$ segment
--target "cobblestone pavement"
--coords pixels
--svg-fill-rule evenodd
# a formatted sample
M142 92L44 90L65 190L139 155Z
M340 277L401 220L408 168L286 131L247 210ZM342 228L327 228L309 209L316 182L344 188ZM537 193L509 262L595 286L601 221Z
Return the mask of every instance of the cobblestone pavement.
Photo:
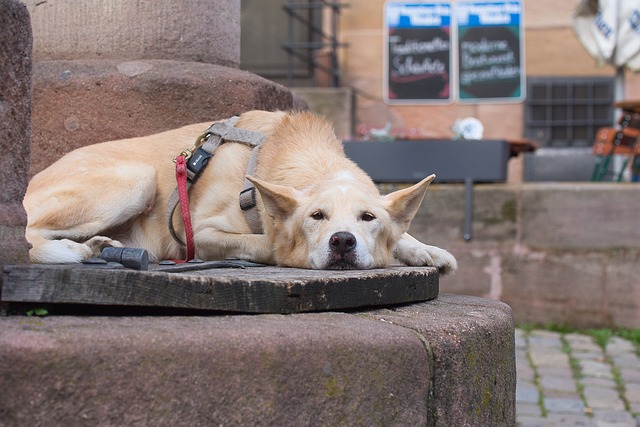
M516 354L517 376L516 408L518 426L525 427L586 426L591 427L640 427L640 359L632 342L616 337L611 338L603 350L591 336L571 333L565 334L541 330L527 331L516 329Z

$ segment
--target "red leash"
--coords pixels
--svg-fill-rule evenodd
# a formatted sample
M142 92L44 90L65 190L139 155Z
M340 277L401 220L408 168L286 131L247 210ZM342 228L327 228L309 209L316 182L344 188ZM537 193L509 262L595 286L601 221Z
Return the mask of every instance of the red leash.
M188 195L187 182L187 171L186 160L184 156L181 155L176 158L176 177L181 213L185 230L186 246L186 262L195 258L195 249L193 239L193 230L190 216Z

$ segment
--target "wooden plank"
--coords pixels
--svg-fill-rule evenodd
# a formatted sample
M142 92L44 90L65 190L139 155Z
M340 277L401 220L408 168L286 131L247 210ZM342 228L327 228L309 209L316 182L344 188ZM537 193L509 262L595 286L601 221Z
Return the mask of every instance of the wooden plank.
M255 313L290 313L388 305L429 300L437 297L439 288L438 273L435 268L396 267L372 270L326 271L271 267L259 267L224 269L205 269L178 273L162 271L139 271L127 269L104 269L73 265L10 265L4 267L0 301L28 303L59 303L176 308Z

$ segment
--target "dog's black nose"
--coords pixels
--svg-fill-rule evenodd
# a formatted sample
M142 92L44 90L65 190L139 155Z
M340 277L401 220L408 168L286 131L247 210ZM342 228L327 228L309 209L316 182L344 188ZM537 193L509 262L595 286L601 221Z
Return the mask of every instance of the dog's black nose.
M348 232L335 232L331 237L329 243L332 249L340 253L347 253L353 250L356 246L357 241L355 237L352 233Z

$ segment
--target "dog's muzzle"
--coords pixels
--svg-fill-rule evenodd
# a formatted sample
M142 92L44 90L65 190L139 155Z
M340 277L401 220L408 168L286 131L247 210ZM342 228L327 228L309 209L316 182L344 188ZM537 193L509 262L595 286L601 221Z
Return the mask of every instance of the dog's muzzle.
M334 233L329 240L329 248L330 250L328 264L326 268L340 270L357 268L357 255L355 249L357 245L357 239L352 233L343 231Z

